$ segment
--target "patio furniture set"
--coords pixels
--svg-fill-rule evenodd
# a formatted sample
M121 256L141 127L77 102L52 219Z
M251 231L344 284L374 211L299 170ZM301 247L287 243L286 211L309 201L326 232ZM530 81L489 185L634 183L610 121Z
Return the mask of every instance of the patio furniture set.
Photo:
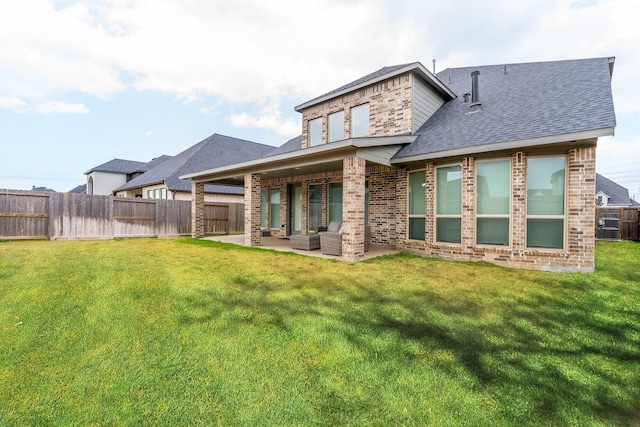
M328 227L320 227L315 232L305 235L299 234L290 236L291 245L293 249L307 250L308 251L320 249L322 254L342 256L342 234L341 230L342 222L330 222ZM365 226L365 251L369 251L370 231L370 226Z

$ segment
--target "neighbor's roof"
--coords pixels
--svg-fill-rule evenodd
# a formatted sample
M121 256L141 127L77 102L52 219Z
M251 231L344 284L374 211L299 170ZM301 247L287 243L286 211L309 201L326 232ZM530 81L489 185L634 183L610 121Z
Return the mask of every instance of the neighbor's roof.
M610 83L613 64L613 58L586 59L470 67L446 69L436 75L440 80L455 92L458 97L445 103L417 131L418 137L414 142L405 146L395 155L395 159L418 157L428 155L460 154L494 150L502 143L506 149L509 143L521 141L524 147L528 142L532 145L557 142L554 137L562 135L570 140L607 135L612 135L616 123ZM473 112L470 102L465 103L463 94L471 92L471 74L479 70L479 95L480 109Z
M143 162L127 160L119 159L114 159L110 161L95 167L85 172L85 176L92 172L97 172L118 173L125 174L130 173L138 168L142 167L145 163Z
M631 204L631 201L628 189L609 179L600 174L596 174L596 193L601 192L605 194L609 197L608 204L611 205L623 205L627 206Z
M170 191L191 192L191 181L179 179L179 176L213 167L218 167L230 164L237 163L261 157L272 151L275 147L217 134L214 134L173 157L167 159L151 169L121 186L113 191L121 191L164 183ZM206 185L204 191L214 193L237 194L243 194L243 188L214 185Z

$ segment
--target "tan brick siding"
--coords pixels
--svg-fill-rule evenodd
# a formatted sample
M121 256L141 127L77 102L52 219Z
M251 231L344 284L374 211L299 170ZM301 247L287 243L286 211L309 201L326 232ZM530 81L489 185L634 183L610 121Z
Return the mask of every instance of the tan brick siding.
M392 136L412 132L412 85L414 77L410 72L400 75L310 107L302 111L302 148L308 147L308 122L319 117L323 118L322 140L323 144L328 142L328 115L344 110L345 120L344 126L346 139L350 137L351 123L351 108L366 103L370 103L370 136Z

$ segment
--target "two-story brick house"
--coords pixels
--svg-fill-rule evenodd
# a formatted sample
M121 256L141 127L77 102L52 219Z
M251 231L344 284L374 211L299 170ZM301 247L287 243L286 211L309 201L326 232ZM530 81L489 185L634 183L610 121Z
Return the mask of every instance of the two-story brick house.
M205 183L243 185L245 189L245 243L259 246L263 228L280 237L308 232L331 221L342 221L342 258L351 261L362 259L364 253L365 225L371 228L371 243L447 259L485 261L513 267L588 272L594 269L594 227L595 151L598 137L614 134L615 118L610 84L614 58L588 59L447 69L433 76L420 62L384 68L296 107L302 115L302 135L288 142L265 157L182 176L192 179L194 236L202 235L202 190Z

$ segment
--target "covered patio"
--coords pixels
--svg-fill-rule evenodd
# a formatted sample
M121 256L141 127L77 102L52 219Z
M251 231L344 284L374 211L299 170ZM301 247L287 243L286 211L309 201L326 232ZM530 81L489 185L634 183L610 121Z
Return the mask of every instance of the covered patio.
M313 250L309 251L305 250L293 249L289 239L270 236L262 236L260 246L253 246L263 249L285 252L291 252L302 255L320 258L342 260L342 258L338 256L324 254L319 250ZM247 244L244 234L239 234L235 235L217 235L204 237L203 240L208 240L237 245L242 246L252 246ZM365 260L382 256L396 254L400 252L389 246L383 245L371 245L368 251L365 252L362 260Z
M180 178L192 180L193 207L192 211L193 237L203 238L203 191L205 183L243 186L245 195L245 235L228 237L234 242L248 246L257 246L295 252L287 238L292 235L313 233L319 226L327 227L332 222L340 224L342 260L357 261L396 251L397 210L396 205L397 195L396 180L404 178L397 168L391 165L391 158L403 144L412 141L414 136L404 136L349 139L329 144L300 149L298 140L295 147L286 147L283 153L224 167L187 175ZM326 257L318 251L299 251L306 255ZM371 238L365 246L365 227Z

